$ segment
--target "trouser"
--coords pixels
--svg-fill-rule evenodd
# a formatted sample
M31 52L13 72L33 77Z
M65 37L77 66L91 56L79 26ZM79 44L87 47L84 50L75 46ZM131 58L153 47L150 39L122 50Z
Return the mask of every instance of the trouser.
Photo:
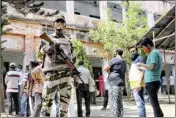
M26 117L29 117L31 113L30 109L29 100L29 95L27 98L27 102L26 113Z
M90 93L90 103L95 104L96 104L96 95L95 91L91 92Z
M175 94L175 90L174 85L171 85L170 88L170 93L174 95Z
M72 87L71 84L69 71L63 71L61 72L56 73L54 72L49 72L45 73L45 75L46 81L44 82L43 95L43 100L41 114L42 117L50 116L50 114L53 102L54 99L57 91L58 90L59 97L60 111L59 113L60 117L67 117L68 108L71 97L71 91Z
M21 111L21 99L19 95L18 98L19 111ZM18 85L18 91L20 94L21 87L22 86Z
M110 108L112 116L115 117L123 117L123 100L122 100L124 88L125 87L111 86L110 85L109 94Z
M161 85L161 93L165 95L168 94L167 90L167 86L165 85Z
M58 89L55 96L55 100L56 110L56 117L59 117L59 102Z
M105 90L104 93L104 99L103 108L107 108L108 102L108 98L109 98L108 94L108 90Z
M158 91L160 87L160 82L158 81L153 81L155 82L146 83L146 89L149 96L151 106L152 106L154 113L154 117L163 117L164 115L160 107L158 99Z
M35 97L34 96L30 96L29 99L30 112L30 114L33 114L34 110Z
M19 113L19 103L18 99L19 101L18 97L19 99L18 94L17 92L8 92L5 94L7 94L8 108L8 114L11 115L12 115L12 103L13 105L12 98L13 100L15 105L15 109L17 116Z
M89 117L90 115L90 96L89 89L87 89L83 88L86 86L86 88L89 88L89 85L87 84L85 84L85 86L83 84L79 84L79 86L76 90L77 105L77 111L78 117L83 117L82 104L82 99L83 97L85 101L86 113L86 117Z
M39 117L40 115L40 113L42 105L42 93L36 93L38 92L35 93L35 97L34 110L32 114L32 117Z
M22 116L26 116L25 115L27 116L27 104L28 97L27 92L24 92L21 98L21 102L20 107L21 107L20 111L20 115Z
M138 91L135 89L132 90L133 95L137 106L138 106L139 112L139 117L146 117L146 115L145 102L143 92L144 92L144 88L142 86L141 90Z

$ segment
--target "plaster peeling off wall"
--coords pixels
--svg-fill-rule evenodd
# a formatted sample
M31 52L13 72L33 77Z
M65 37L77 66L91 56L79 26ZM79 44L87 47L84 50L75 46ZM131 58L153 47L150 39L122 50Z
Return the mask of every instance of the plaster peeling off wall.
M26 35L25 38L25 60L26 64L29 64L30 61L34 61L35 59L35 45L36 47L34 36L30 35Z
M12 21L10 25L7 26L7 28L11 28L13 30L9 31L12 33L26 35L31 34L29 35L39 36L42 32L42 26L38 24L32 24L25 22L16 21Z
M84 47L85 45L86 54L90 57L99 57L99 58L104 56L103 53L103 45L99 44L89 43L84 43L83 41Z
M0 40L6 40L5 44L4 42L2 46L3 48L4 46L5 50L23 51L24 49L23 50L24 46L24 36L12 35L2 35L2 39Z

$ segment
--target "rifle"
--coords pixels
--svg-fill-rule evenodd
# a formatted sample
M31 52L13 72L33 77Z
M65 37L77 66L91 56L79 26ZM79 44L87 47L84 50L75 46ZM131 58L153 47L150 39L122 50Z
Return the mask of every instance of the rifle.
M71 60L70 62L70 60L65 53L61 47L60 49L60 45L56 44L55 46L56 50L56 55L60 55L65 61L68 66L72 69L72 71L71 75L74 76L75 75L80 79L84 86L85 86L85 83L84 82L79 75L80 73L76 68L73 63ZM44 32L41 36L40 34L40 38L43 39L51 44L54 44L54 42L53 42L51 37L49 36ZM79 83L74 83L77 84Z

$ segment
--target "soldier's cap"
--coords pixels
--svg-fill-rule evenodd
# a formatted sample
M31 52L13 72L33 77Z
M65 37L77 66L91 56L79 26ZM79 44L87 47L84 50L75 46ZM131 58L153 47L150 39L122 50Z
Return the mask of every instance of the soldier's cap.
M65 23L65 19L64 15L60 14L59 14L56 19L55 22L57 22L61 21Z

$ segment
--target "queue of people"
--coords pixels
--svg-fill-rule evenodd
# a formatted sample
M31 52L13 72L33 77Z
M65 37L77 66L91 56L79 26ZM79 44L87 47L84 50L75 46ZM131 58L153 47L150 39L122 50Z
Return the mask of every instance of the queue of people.
M150 103L153 109L154 115L154 117L163 117L164 115L162 110L158 101L158 91L162 83L160 77L161 77L162 65L162 58L160 52L156 49L154 47L152 40L148 38L144 38L138 47L141 47L148 56L146 62L145 59L140 55L139 55L137 47L135 50L131 51L131 55L132 63L130 68L129 77L130 86L137 106L138 106L139 112L139 117L146 117L146 111L144 97L144 87L149 97ZM104 71L109 72L108 79L108 83L110 87L109 90L109 98L111 114L114 117L123 117L123 102L122 98L124 86L125 78L126 67L126 63L123 58L122 56L123 54L123 50L119 48L116 52L117 56L111 59L108 64L104 67Z
M16 114L22 117L30 117L28 116L35 117L39 117L42 105L42 95L45 78L41 69L41 62L39 62L31 61L29 65L27 65L24 74L21 72L22 68L22 65L18 66L17 67L15 63L11 63L9 67L10 67L10 71L8 71L5 78L5 82L7 86L6 92L7 96L8 106L8 112L9 116L12 116L13 108L12 110L13 103L14 101ZM56 117L60 116L59 115L58 112L59 114L58 107L59 109L59 104L56 104ZM56 98L56 102L58 101ZM19 66L20 67L20 71L19 68Z
M42 62L37 62L31 61L29 65L26 68L25 73L22 73L22 65L18 66L14 63L10 63L10 71L6 73L5 82L8 85L6 90L8 105L8 114L12 116L12 98L15 105L16 114L22 116L22 117L27 116L37 117L42 116L50 116L50 111L54 100L56 104L56 117L63 116L67 116L69 103L71 98L71 84L67 85L67 88L62 88L69 82L65 83L65 78L69 78L70 74L66 73L60 73L54 74L49 71L46 73L43 72L42 67ZM140 45L148 56L146 61L138 52L138 48L135 48L135 50L131 51L131 55L132 63L130 68L129 77L130 86L137 106L139 110L139 117L146 117L146 111L144 97L144 87L149 97L150 102L154 112L154 117L163 117L164 115L158 101L158 91L161 85L161 83L162 59L161 55L157 49L155 49L152 40L148 38L144 38ZM125 86L126 63L123 57L123 49L117 49L115 57L110 60L108 64L102 69L106 72L108 72L108 75L104 80L102 74L99 74L99 81L104 82L100 84L101 90L105 89L104 98L104 102L102 110L106 109L109 100L111 113L113 117L123 117L123 93ZM78 70L80 74L80 78L84 81L77 80L78 85L76 89L77 109L77 113L78 117L83 117L82 102L82 98L84 98L86 108L86 112L85 116L90 118L91 111L90 107L91 101L96 101L91 97L95 96L96 92L95 82L92 78L89 70L84 67L84 62L80 60ZM58 79L64 79L62 84L53 83L55 75L57 75ZM100 95L103 96L103 91L100 91ZM75 111L73 107L72 109L73 113ZM60 103L62 106L58 107ZM63 74L63 78L61 77ZM68 89L69 91L65 90Z

